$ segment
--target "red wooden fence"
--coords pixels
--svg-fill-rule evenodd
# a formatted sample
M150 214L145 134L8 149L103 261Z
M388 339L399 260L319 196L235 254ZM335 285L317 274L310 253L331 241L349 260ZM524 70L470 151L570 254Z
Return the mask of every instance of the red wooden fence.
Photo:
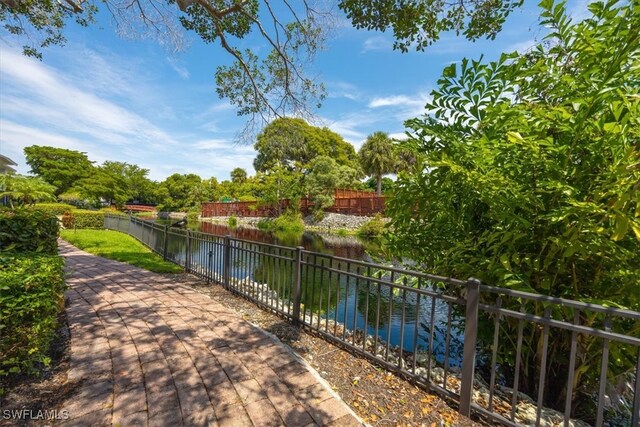
M290 206L290 201L286 199L273 204L267 205L254 201L248 202L207 202L202 204L202 217L232 216L245 217L274 217L285 211ZM368 216L384 212L385 202L384 196L378 196L374 193L361 191L349 190L336 190L334 205L324 211L344 214L362 216ZM301 212L306 215L312 212L314 207L313 201L307 198L300 199L299 207Z
M129 204L125 204L124 206L124 210L134 211L141 212L152 212L156 210L156 206L148 205Z

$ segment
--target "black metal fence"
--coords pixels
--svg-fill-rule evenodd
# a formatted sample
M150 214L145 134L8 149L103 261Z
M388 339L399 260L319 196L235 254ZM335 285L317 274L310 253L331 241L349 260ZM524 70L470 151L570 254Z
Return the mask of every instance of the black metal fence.
M133 217L105 216L105 227L130 234L166 259L185 267L186 271L223 285L230 290L402 375L457 402L461 414L476 414L506 425L553 425L640 426L640 313L483 285L474 279L460 280L331 256L295 248L255 242L167 227Z

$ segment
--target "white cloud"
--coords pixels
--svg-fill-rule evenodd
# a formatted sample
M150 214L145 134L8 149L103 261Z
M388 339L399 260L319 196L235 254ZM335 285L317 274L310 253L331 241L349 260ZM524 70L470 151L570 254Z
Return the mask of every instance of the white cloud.
M382 36L373 36L366 39L363 44L362 53L365 53L371 51L391 51L393 47L392 41Z
M408 139L408 138L405 132L397 132L393 133L389 133L389 137L394 140L402 141Z
M424 104L421 99L417 99L409 97L405 95L393 95L395 96L382 97L378 97L371 100L368 105L369 108L375 108L391 106L412 106L422 104Z
M420 93L414 96L402 95L394 95L383 97L375 97L368 103L368 107L372 109L381 109L392 110L392 113L388 112L384 114L393 114L398 119L403 120L423 114L425 111L425 105L430 101L431 97L428 93Z
M4 81L12 83L0 100L3 116L24 121L38 121L47 127L66 132L80 133L93 139L102 141L108 144L130 144L143 143L155 148L160 148L175 145L176 141L161 129L143 117L116 103L89 91L80 89L75 81L66 77L64 73L3 47L0 52L3 59L0 63L0 73Z
M150 178L160 180L173 173L196 173L204 177L216 176L227 177L232 169L239 166L251 170L255 152L251 146L234 146L229 138L204 134L200 129L201 123L210 124L214 121L226 120L226 130L217 132L226 135L234 132L230 119L233 108L226 102L216 103L204 109L196 103L190 103L174 113L175 104L168 103L166 92L158 90L153 94L153 87L147 85L148 77L143 70L138 74L133 71L124 78L122 65L106 59L94 51L75 56L62 53L63 65L53 66L27 58L5 46L0 46L0 75L2 86L0 105L2 116L0 123L0 151L19 162L19 172L26 173L28 169L23 156L24 147L36 144L70 149L85 152L91 160L101 163L106 160L123 161L136 164L150 170ZM178 116L182 117L178 129L184 129L192 126L188 132L168 130L174 126ZM130 66L136 68L135 59ZM135 87L143 89L138 94ZM86 66L86 74L80 71Z
M175 58L168 56L166 59L169 64L178 75L184 80L186 80L190 78L190 73L188 69L183 65L181 65L179 61Z
M328 97L333 98L345 98L354 101L360 100L362 97L362 93L360 89L356 86L352 84L347 82L337 81L327 82L327 87Z

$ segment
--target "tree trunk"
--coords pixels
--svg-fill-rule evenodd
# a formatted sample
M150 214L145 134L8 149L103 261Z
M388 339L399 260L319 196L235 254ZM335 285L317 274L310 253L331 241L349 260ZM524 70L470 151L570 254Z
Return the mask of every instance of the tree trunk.
M382 175L378 175L377 178L377 189L376 193L378 196L382 195Z

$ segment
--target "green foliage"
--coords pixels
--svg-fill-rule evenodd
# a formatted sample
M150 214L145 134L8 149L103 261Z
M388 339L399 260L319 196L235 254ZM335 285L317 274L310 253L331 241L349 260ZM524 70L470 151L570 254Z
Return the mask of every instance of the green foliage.
M5 0L0 3L0 17L7 33L15 38L28 41L23 50L26 55L41 57L41 49L51 45L64 45L63 30L68 20L72 18L81 25L91 24L100 4L113 20L118 32L129 37L156 38L159 43L177 50L184 49L183 36L180 26L195 33L206 43L214 43L234 61L229 65L219 66L215 74L218 95L229 99L240 115L260 116L265 121L274 115L297 114L318 106L324 98L324 86L305 76L304 65L322 48L327 27L322 23L327 13L308 5L295 2L283 2L251 0L236 1L226 0L204 1L137 1L130 3L109 0L90 2L79 0L54 1L50 0ZM242 48L242 42L253 30L262 38L268 48L250 50Z
M362 169L365 173L376 178L377 185L376 190L378 195L382 195L382 176L386 174L395 172L398 164L395 147L392 141L386 133L378 131L368 136L367 139L360 149L358 153L359 158Z
M395 40L393 48L406 52L411 48L422 51L440 38L440 33L453 31L458 35L462 33L469 41L485 37L493 39L501 29L504 22L510 13L522 4L524 0L511 0L479 1L463 0L455 2L441 2L418 0L385 0L381 1L359 0L341 0L338 4L356 28L381 31L392 29Z
M337 235L341 237L345 237L349 235L350 234L349 230L343 228L339 228L336 232Z
M304 231L304 224L301 213L291 210L284 213L273 220L273 231L292 232L300 232Z
M58 221L55 214L32 208L21 208L13 210L0 209L0 253L8 251L25 252L29 251L53 254L57 254L57 240L59 229Z
M100 229L104 228L104 218L106 213L123 215L123 214L113 210L103 211L84 210L76 209L63 214L62 221L63 227L67 229L86 229L84 228Z
M34 207L39 210L58 216L75 209L75 207L71 205L63 203L37 203Z
M340 188L352 188L359 184L359 171L348 166L344 165L339 165L333 158L326 156L318 156L309 164L309 172L306 178L306 188L307 192L314 202L316 211L321 211L333 205L334 199L335 189Z
M234 228L237 227L238 223L238 218L232 215L228 219L228 224L230 228Z
M300 233L304 231L304 224L301 213L291 210L289 210L274 219L263 219L258 222L257 227L262 230L269 231L289 233Z
M393 187L394 182L391 178L387 177L382 177L381 182L381 186L382 194L390 192ZM377 189L377 177L372 177L364 182L364 187L369 190L376 191Z
M376 238L382 236L385 230L385 223L381 215L377 214L376 216L361 226L357 231L357 235L361 237L368 238Z
M232 183L240 184L246 181L247 177L247 173L244 169L237 167L232 170L230 174L231 178Z
M158 273L178 273L183 271L181 267L164 260L158 255L154 253L134 238L123 233L111 230L62 230L61 237L75 246L92 254L127 263Z
M104 203L121 205L129 199L129 195L127 192L126 185L122 177L112 175L100 168L94 168L92 174L85 178L80 179L75 183L70 191L78 193L84 201L93 207L99 207Z
M159 210L168 211L178 211L185 210L189 207L193 207L208 199L206 192L207 187L199 176L194 174L178 174L176 173L166 178L160 185L160 192L162 203L158 207Z
M151 181L148 177L149 170L138 166L122 162L106 161L100 166L100 170L112 180L120 187L119 192L122 195L118 198L114 197L114 201L118 203L122 201L132 201L136 203L151 204L157 203L156 192L157 183Z
M42 253L27 253L22 254L10 253L0 253L0 355L0 378L15 373L35 374L39 366L50 364L49 348L57 327L57 317L60 311L64 309L64 296L65 284L62 258L56 255L46 255Z
M0 11L0 19L4 24L4 29L10 34L28 40L29 44L23 45L23 51L25 55L39 58L43 57L39 49L52 45L64 45L65 41L62 31L69 17L75 17L76 23L85 26L93 21L94 14L97 10L94 5L84 4L82 8L75 9L64 7L61 3L51 0L32 0L30 1L3 2Z
M88 207L84 200L80 194L74 191L69 191L58 195L58 200L63 203L71 205L77 208L83 208Z
M272 219L264 218L262 219L261 219L256 223L256 227L261 230L266 231L268 231L272 229Z
M34 145L24 148L26 163L31 167L31 172L37 175L57 189L55 193L57 195L67 192L79 180L91 176L94 169L93 163L87 157L85 153L66 149Z
M36 203L38 201L55 201L55 187L45 182L41 179L37 177L30 177L19 175L0 174L0 198L7 197L11 206L18 205L28 205Z
M190 209L187 214L187 219L189 224L198 224L199 220L200 213L200 209Z
M319 156L327 156L332 158L340 165L345 165L354 168L359 167L353 146L347 142L339 135L326 128L320 128L312 126L300 118L278 118L265 127L258 136L254 148L258 153L254 161L254 168L259 172L266 172L281 168L302 172L308 168L310 162Z
M392 245L438 273L464 278L475 275L488 284L618 307L640 310L640 167L640 99L637 95L640 89L640 6L636 3L594 3L588 7L594 16L573 26L562 5L544 1L541 24L551 30L545 41L527 54L504 55L500 60L488 63L465 60L447 67L427 108L435 114L406 122L413 134L409 145L417 148L418 167L399 178L387 208L394 230ZM564 384L552 382L558 372L564 372L570 337L553 335L550 340L548 401L560 400ZM597 364L580 358L576 370L577 389L597 377ZM536 367L539 331L531 331L523 365ZM522 372L522 384L535 388L535 371ZM580 338L580 353L589 354L587 343ZM513 366L512 360L500 350L506 366ZM502 333L515 333L507 328Z
M292 171L284 167L276 167L267 172L257 174L256 179L257 183L256 188L256 193L260 202L269 205L276 205L279 200L287 199L291 200L291 205L297 205L296 199L301 197L304 189L302 184L303 178L303 173L296 171Z

